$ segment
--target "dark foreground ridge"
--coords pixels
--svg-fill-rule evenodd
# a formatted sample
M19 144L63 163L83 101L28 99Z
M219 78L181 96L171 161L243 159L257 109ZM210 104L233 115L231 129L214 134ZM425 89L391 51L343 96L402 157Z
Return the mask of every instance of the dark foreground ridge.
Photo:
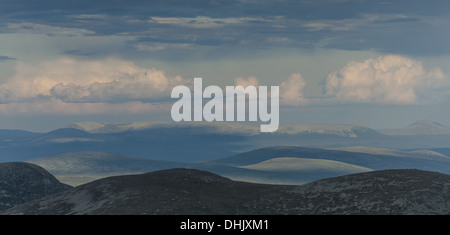
M178 169L163 170L144 174L111 177L102 179L64 191L43 199L37 200L3 211L4 214L168 214L172 215L219 214L237 215L252 214L395 214L450 214L450 176L439 173L416 170L389 170L360 173L322 180L300 186L255 184L234 181L205 171L178 168Z
M13 162L9 163L0 163L0 211L36 199L45 197L70 188L70 186L61 183L52 175L43 168L34 164L19 162Z

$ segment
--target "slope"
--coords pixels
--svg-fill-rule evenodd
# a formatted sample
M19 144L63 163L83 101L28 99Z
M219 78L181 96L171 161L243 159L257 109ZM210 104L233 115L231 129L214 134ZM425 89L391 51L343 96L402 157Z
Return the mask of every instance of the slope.
M28 201L40 198L71 188L70 186L60 183L56 178L41 167L32 164L20 162L13 162L9 163L0 163L0 211Z
M348 175L319 181L300 186L255 184L233 181L223 177L204 171L184 169L170 169L145 174L111 177L99 180L38 200L26 203L3 212L3 214L180 214L188 215L199 214L210 214L214 215L223 214L337 214L449 214L450 206L447 202L450 198L450 176L439 173L415 170L395 170L377 171Z

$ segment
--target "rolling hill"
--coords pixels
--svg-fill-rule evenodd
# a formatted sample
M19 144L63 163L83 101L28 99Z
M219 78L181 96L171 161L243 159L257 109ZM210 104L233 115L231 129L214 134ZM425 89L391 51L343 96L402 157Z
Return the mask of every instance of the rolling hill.
M274 158L285 157L320 159L332 160L354 165L365 167L376 170L381 169L397 169L414 168L428 170L442 171L446 172L449 170L448 165L450 162L450 157L431 151L406 151L386 150L382 153L379 151L374 151L374 148L359 147L359 151L354 148L345 148L340 150L320 148L309 148L293 146L275 146L273 147L261 148L227 157L209 160L204 162L237 166L254 164Z
M450 205L446 202L450 201L450 176L439 173L415 170L396 170L376 171L354 174L322 180L299 186L257 184L234 181L208 172L189 169L171 169L142 174L111 177L105 178L61 192L42 199L29 202L4 211L1 214L140 214L192 215L199 214L205 215L236 214L240 215L279 214L450 214Z
M450 173L450 157L431 151L401 151L360 146L336 149L307 148L292 146L278 146L258 149L234 155L228 157L190 163L155 160L105 152L91 151L74 152L33 159L27 161L41 166L53 174L62 182L74 186L90 182L94 180L110 176L128 174L135 174L173 168L186 168L204 170L235 180L256 183L285 184L303 184L321 179L374 170L399 169L416 169Z
M43 168L33 164L18 162L12 162L8 163L0 163L0 211L29 201L47 196L71 188L70 186L61 183L52 175Z
M249 170L253 170L252 174L259 177L252 178L251 174L244 175L230 174L212 169L202 168L211 171L233 179L258 183L263 182L271 182L299 184L316 180L348 174L373 170L402 169L416 169L440 172L450 174L450 157L431 151L401 151L363 147L345 148L340 150L332 149L310 148L291 146L276 146L274 147L262 148L238 154L228 157L209 160L203 162L206 164L243 168Z
M337 161L321 159L300 158L290 157L282 157L280 158L274 158L258 163L249 165L239 166L239 168L247 169L255 171L253 177L231 177L231 178L248 182L274 184L304 184L315 180L339 176L348 174L372 171L372 169L355 165L345 163Z
M236 180L256 183L287 184L304 184L319 179L338 176L351 173L362 172L372 170L367 168L335 161L318 159L296 158L275 158L252 165L244 166L233 166L224 164L196 163L181 163L140 158L112 153L91 151L86 151L82 152L75 152L33 159L26 162L41 166L54 175L59 181L72 186L76 186L110 176L129 174L135 174L173 168L185 168L205 170Z
M353 172L354 173L359 172L370 171L371 169L349 164L331 160L317 159L302 158L286 157L280 158L274 158L258 163L250 165L240 166L240 168L260 170L263 171L277 171L281 172L298 171L325 171L348 172Z

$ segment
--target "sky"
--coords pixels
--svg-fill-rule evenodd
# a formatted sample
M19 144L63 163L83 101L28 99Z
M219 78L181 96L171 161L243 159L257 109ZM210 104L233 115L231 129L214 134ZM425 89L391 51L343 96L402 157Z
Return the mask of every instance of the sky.
M10 1L0 0L0 129L21 129L44 132L61 127L73 122L89 121L110 122L171 121L170 109L175 100L170 98L171 89L178 85L190 85L195 77L202 77L204 86L259 85L280 87L280 124L327 123L358 124L380 129L406 126L420 119L429 119L450 126L450 2L446 0L420 1L416 0L380 1L358 0L276 0L272 1L238 0L195 1L169 0L162 1L122 0L48 0L42 1L20 0Z

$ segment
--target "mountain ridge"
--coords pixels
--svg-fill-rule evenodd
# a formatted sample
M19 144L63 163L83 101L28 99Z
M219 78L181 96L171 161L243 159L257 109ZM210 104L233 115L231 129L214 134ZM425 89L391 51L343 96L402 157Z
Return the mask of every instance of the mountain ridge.
M450 127L444 125L427 119L422 119L413 123L401 128L396 128L384 130L379 130L381 133L389 135L450 135Z
M399 150L408 149L424 150L450 148L449 135L384 135L371 128L350 124L308 124L281 126L279 132L269 133L260 133L257 126L252 126L245 123L198 123L194 122L186 123L142 123L118 124L89 122L78 124L78 129L73 127L57 129L47 133L33 134L27 136L24 132L24 138L6 136L0 142L0 162L25 161L35 158L80 151L94 151L109 152L157 160L162 160L188 163L228 156L263 147L284 145L297 146L304 146L314 148L334 148L356 146L367 146Z
M236 214L241 215L296 214L450 214L450 206L447 202L450 198L450 176L445 174L411 169L403 170L387 170L353 174L320 180L302 186L257 184L234 181L205 171L177 168L136 175L117 176L105 178L61 192L42 199L29 202L1 212L1 214L117 214L127 214L192 215L196 214L203 215Z

